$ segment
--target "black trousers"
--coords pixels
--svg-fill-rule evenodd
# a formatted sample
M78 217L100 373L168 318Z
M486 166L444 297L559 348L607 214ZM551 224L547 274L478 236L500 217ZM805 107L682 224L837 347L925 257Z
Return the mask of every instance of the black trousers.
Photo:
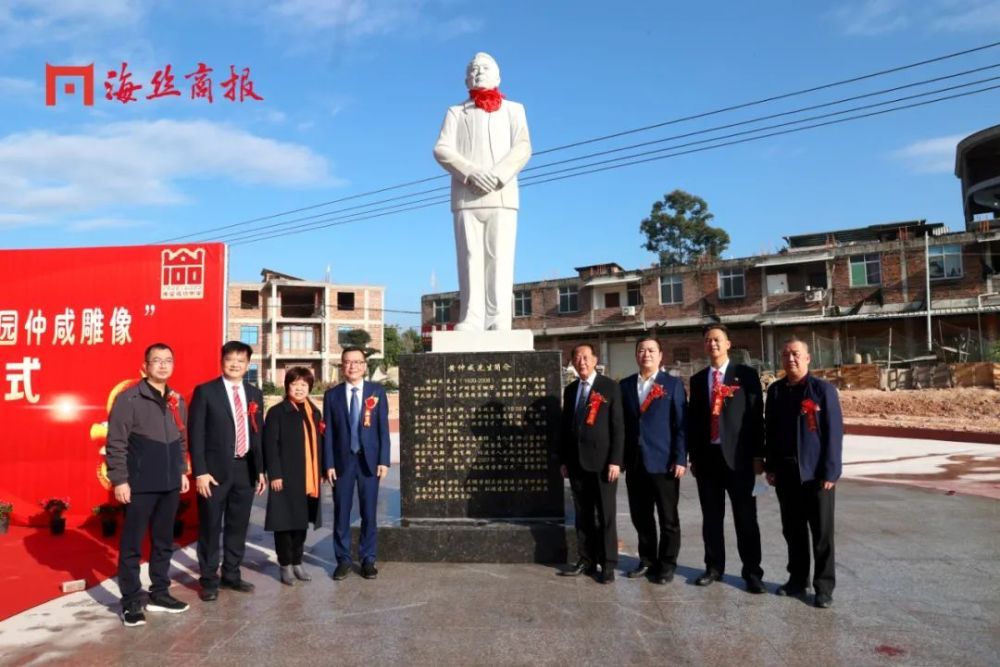
M149 572L152 583L150 590L151 594L165 593L169 587L169 568L173 550L173 525L179 502L179 488L169 492L155 493L131 493L131 502L124 506L124 520L121 535L118 568L118 578L123 607L138 599L141 593L140 570L142 540L148 528L151 542Z
M703 517L702 533L705 546L705 568L723 575L726 561L724 534L725 500L727 493L730 499L736 531L738 551L743 565L741 574L745 578L751 576L762 577L760 532L757 517L756 500L752 495L755 479L752 470L734 472L726 463L719 445L709 445L704 454L695 464L697 486Z
M640 459L637 465L629 468L626 474L626 483L631 520L638 534L638 550L640 559L643 563L664 573L673 572L676 568L681 539L678 506L680 480L669 473L648 473ZM660 526L660 538L657 542L657 518Z
M575 519L579 557L590 563L616 565L618 558L618 544L616 520L616 503L617 481L609 483L605 472L591 472L576 468L569 471L570 485L574 501Z
M781 462L775 473L776 491L780 507L783 534L787 544L789 581L794 585L805 587L808 581L810 568L810 532L812 552L815 558L815 568L813 586L816 593L832 594L835 583L834 532L835 489L823 490L823 480L801 481L797 460L787 459Z
M286 530L284 531L275 531L274 536L276 555L280 566L297 565L301 565L304 551L304 544L307 530Z
M247 531L253 502L256 479L251 473L247 459L233 459L228 480L212 487L212 495L208 498L198 496L199 520L199 533L197 549L200 572L200 583L204 589L218 589L220 577L219 573L220 557L219 536L222 531L222 578L228 582L236 582L241 579L240 566L245 552Z

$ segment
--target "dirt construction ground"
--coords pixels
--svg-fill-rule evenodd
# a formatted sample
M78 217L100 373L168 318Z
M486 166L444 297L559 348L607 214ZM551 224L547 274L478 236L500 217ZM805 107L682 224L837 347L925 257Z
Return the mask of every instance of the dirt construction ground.
M948 389L899 390L895 391L867 390L855 390L841 391L840 395L846 423L850 424L950 430L983 433L1000 433L1000 391L988 388L954 388Z

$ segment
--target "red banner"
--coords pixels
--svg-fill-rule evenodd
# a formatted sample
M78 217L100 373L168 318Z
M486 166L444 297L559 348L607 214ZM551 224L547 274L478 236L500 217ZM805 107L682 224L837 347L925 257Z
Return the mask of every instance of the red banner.
M69 499L70 508L65 514L70 526L83 524L93 507L112 499L103 466L108 411L115 394L142 376L144 348L155 342L166 342L174 351L175 372L168 384L189 399L195 385L219 373L219 352L224 332L226 281L226 249L223 244L209 244L0 251L0 423L4 432L0 459L0 501L13 503L13 523L44 523L40 502L53 497Z

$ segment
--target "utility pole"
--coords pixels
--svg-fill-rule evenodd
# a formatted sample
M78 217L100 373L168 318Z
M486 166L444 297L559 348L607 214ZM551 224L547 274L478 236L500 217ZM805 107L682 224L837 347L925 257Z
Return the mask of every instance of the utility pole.
M931 295L930 280L929 257L929 232L925 232L925 276L926 298L926 313L927 335L927 349L928 353L932 352L932 335L931 312Z

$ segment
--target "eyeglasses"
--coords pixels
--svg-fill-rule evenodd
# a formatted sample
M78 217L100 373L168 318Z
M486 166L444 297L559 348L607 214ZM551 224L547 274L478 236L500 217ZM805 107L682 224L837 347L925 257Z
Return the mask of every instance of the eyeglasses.
M344 361L343 364L345 366L363 366L367 363L365 360L359 361L353 360L348 361Z
M164 358L154 358L147 361L148 365L161 365L166 366L174 364L174 360L171 358L162 359Z

